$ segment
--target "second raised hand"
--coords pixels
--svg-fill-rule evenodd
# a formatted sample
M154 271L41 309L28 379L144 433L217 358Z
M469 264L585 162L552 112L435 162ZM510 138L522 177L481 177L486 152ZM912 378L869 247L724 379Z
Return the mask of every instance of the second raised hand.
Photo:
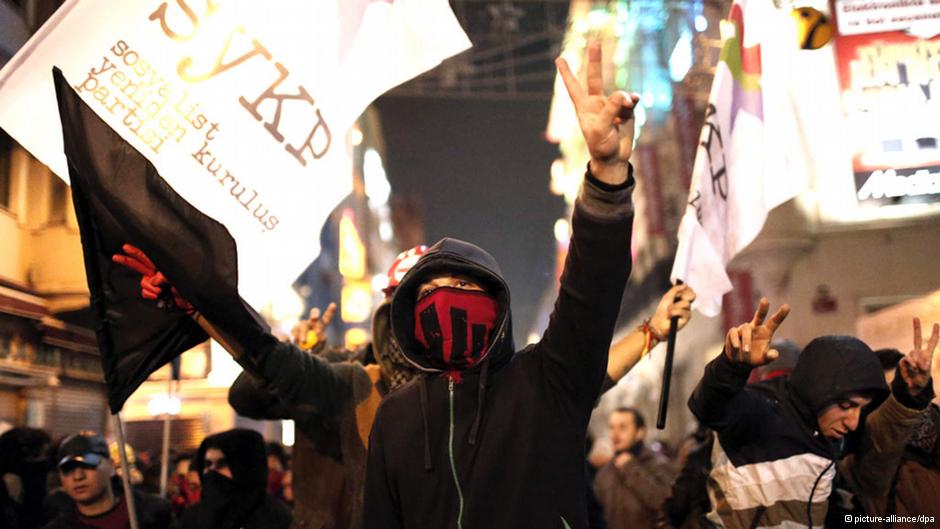
M914 317L913 322L914 337L913 348L899 363L899 369L902 377L912 394L917 395L926 387L930 380L931 374L931 367L933 355L940 339L940 325L934 322L930 336L924 344L920 318Z
M751 321L730 329L726 335L725 354L732 361L754 367L765 365L776 359L779 355L778 351L770 348L770 344L776 331L790 312L789 306L785 304L778 308L776 312L768 318L769 302L766 298L761 298L757 311Z

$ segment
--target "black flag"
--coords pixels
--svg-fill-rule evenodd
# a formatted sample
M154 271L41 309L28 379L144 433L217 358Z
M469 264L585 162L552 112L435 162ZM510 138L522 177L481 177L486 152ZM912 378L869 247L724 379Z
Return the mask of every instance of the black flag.
M232 343L245 352L273 339L261 317L239 297L236 244L225 228L190 205L170 187L146 158L118 135L85 104L73 90L57 67L53 71L73 198L82 241L87 280L111 411L115 414L138 386L155 370L208 337L184 311L159 308L155 302L141 298L140 275L111 261L111 255L119 253L126 242L144 251L178 291Z

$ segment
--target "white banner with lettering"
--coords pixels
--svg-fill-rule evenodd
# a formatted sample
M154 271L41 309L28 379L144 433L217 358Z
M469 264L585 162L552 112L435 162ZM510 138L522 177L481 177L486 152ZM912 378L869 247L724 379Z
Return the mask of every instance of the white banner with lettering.
M677 250L671 278L683 280L697 292L694 307L707 316L714 316L721 312L722 296L733 289L726 268L727 264L758 236L770 210L802 192L815 175L799 118L801 105L815 110L815 103L799 99L799 88L813 87L811 75L824 71L825 55L801 55L788 8L776 8L772 2L762 0L735 0L723 25L726 29L694 164L688 204L679 229ZM835 79L829 54L829 78Z
M257 307L271 286L289 284L319 253L319 229L333 207L351 190L351 169L346 132L373 98L471 46L446 0L170 0L68 0L0 72L0 126L60 177L68 179L51 69L58 65L76 91L105 121L151 161L168 183L194 206L226 226L238 244L241 296Z

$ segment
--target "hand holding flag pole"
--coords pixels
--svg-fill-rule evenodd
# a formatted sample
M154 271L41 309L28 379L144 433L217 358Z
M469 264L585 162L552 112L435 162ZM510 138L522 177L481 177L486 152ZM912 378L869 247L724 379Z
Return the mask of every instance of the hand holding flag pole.
M667 351L664 363L663 376L656 427L660 430L664 429L667 415L670 388L676 340L680 318L677 314L670 317L670 327L667 339ZM683 284L682 280L677 280L675 284L679 285ZM679 301L681 295L677 295L673 301Z

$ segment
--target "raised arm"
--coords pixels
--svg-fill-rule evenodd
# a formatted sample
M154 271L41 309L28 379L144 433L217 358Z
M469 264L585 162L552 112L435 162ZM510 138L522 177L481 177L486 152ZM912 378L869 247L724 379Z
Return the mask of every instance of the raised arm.
M784 303L768 320L769 301L762 297L759 307L751 321L729 330L723 352L706 366L704 375L689 401L689 406L694 415L706 426L720 433L734 426L746 425L745 418L754 409L743 389L753 368L769 363L779 357L779 352L769 347L774 334L789 312L789 306Z
M840 462L840 470L846 477L852 487L865 496L874 497L887 495L901 461L905 448L911 437L914 428L925 418L926 410L934 396L931 377L931 365L934 352L940 339L940 326L934 324L931 336L924 342L919 318L914 318L914 348L899 362L890 397L867 417L864 425L862 441L856 454L851 455Z
M308 417L312 414L328 417L333 416L352 394L351 379L340 375L340 368L293 345L281 343L272 337L259 349L235 352L229 351L246 371L264 382L266 388L270 388L284 406L293 414L299 409ZM146 299L151 299L166 306L184 310L195 318L202 318L157 269L149 258L140 250L126 243L123 248L124 253L113 255L112 260L141 274L141 295ZM315 319L322 323L317 312Z
M260 378L243 370L233 383L228 392L228 402L238 415L257 420L271 420L290 419L291 416L286 407L282 404L275 391Z
M639 96L616 92L606 98L603 94L600 47L593 43L589 48L587 91L583 89L563 59L557 59L556 64L574 105L591 158L572 216L572 235L558 297L546 331L538 346L546 382L554 388L553 394L565 402L575 402L578 411L590 410L602 383L607 362L607 354L622 295L631 268L630 243L633 209L630 199L633 183L629 162L634 134L633 108Z
M691 287L683 284L674 286L663 295L653 316L646 321L644 326L634 330L613 344L610 349L607 370L607 376L610 381L605 381L605 391L615 384L639 362L644 354L648 353L659 343L665 340L669 331L672 317L678 317L677 331L683 329L691 318L691 304L695 298L695 294Z

